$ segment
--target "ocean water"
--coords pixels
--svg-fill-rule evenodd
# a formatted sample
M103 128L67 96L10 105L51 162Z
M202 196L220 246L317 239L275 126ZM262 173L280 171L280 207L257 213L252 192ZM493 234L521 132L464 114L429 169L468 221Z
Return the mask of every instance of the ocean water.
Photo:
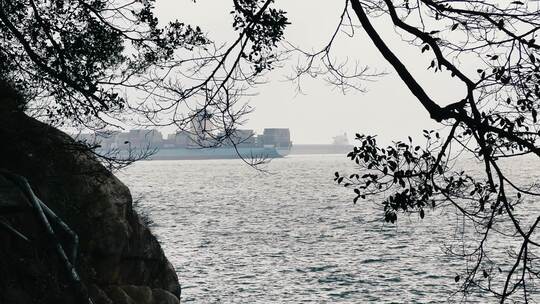
M152 228L177 272L182 286L182 303L443 303L463 300L461 294L455 294L459 286L453 279L465 266L460 259L447 253L447 249L462 235L459 230L468 228L457 225L458 218L451 212L444 210L428 211L423 221L416 215L400 217L397 224L384 223L380 199L376 197L352 204L353 192L337 186L333 181L334 171L353 172L353 164L342 155L293 155L286 158L272 160L266 168L270 173L261 173L236 160L158 161L141 161L119 173L119 177L130 187L138 209L146 213L153 223ZM537 171L530 165L521 170L515 169L525 179L536 178ZM466 298L467 302L488 303L497 301L491 298Z

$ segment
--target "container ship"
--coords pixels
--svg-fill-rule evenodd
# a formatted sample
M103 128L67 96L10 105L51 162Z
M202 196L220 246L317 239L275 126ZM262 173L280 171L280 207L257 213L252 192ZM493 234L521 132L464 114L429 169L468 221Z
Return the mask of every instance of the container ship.
M127 132L116 132L85 134L79 134L76 139L90 143L100 144L99 152L117 151L120 156L131 153L135 154L139 151L151 151L155 152L146 159L153 160L182 160L205 159L235 159L240 158L249 159L280 158L284 157L290 153L292 145L290 138L290 132L288 128L265 128L262 135L258 135L252 130L237 130L228 138L214 147L210 139L203 142L194 139L193 132L182 131L163 137L162 133L157 130L148 130L138 129ZM215 138L222 136L218 134Z

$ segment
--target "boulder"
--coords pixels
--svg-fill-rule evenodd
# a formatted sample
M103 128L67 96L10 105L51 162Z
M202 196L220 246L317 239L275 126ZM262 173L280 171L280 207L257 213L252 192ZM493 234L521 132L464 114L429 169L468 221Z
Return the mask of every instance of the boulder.
M180 286L174 269L165 256L158 242L133 209L130 191L125 185L100 163L92 153L74 141L71 137L57 129L18 112L0 112L0 138L3 142L0 151L0 169L23 176L28 180L37 196L59 216L80 236L79 256L75 266L88 293L95 303L173 303L180 297ZM16 294L22 288L28 295L17 302L6 299L6 293L0 293L0 303L73 303L70 294L69 279L45 236L43 229L26 199L14 184L0 176L0 201L5 210L13 210L7 214L0 213L0 218L31 239L29 243L0 228L0 241L3 245L0 249L0 290L11 290ZM66 244L67 237L59 231L58 236ZM155 293L160 300L154 302Z

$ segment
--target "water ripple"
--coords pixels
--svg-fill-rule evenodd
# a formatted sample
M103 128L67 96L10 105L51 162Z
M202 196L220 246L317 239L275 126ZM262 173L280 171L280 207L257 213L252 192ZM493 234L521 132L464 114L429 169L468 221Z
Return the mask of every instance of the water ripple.
M350 171L350 165L344 157L292 157L272 161L268 168L273 174L261 174L234 160L139 162L120 175L140 201L139 207L145 210L156 224L153 229L178 273L183 288L182 303L438 303L445 303L459 286L452 280L461 263L443 253L440 242L451 235L453 226L444 222L444 218L427 216L423 222L413 216L394 225L383 224L380 201L363 201L354 206L351 202L352 194L333 184L332 177L335 171Z

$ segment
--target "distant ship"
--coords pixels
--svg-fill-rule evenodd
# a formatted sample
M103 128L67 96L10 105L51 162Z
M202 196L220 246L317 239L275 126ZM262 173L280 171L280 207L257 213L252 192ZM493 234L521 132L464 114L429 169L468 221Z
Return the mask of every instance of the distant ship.
M334 137L333 138L333 145L342 146L349 146L350 144L348 138L347 133L342 134L344 135L338 135Z
M219 147L210 147L202 148L189 142L189 135L185 132L179 132L168 137L168 142L164 145L154 154L148 159L159 160L190 159L234 159L238 158L251 159L274 158L281 158L287 156L290 152L292 145L290 138L290 132L288 128L265 128L262 135L256 135L253 130L236 130L230 141L221 144ZM231 141L235 142L234 146Z
M211 139L204 142L195 140L193 132L182 131L169 135L165 140L159 130L149 130L137 129L126 132L117 132L86 134L80 134L75 138L91 143L96 143L100 145L99 152L118 151L119 155L128 155L129 151L135 154L140 151L151 151L155 152L147 158L151 160L218 159L234 159L239 158L250 159L281 158L286 156L290 153L292 145L290 138L290 132L288 128L265 128L262 135L257 136L253 130L236 130L233 135L214 147ZM224 135L217 134L216 139Z
M347 154L353 149L353 145L349 143L347 134L343 133L342 135L338 135L332 138L333 140L332 144L296 144L291 150L290 154Z

